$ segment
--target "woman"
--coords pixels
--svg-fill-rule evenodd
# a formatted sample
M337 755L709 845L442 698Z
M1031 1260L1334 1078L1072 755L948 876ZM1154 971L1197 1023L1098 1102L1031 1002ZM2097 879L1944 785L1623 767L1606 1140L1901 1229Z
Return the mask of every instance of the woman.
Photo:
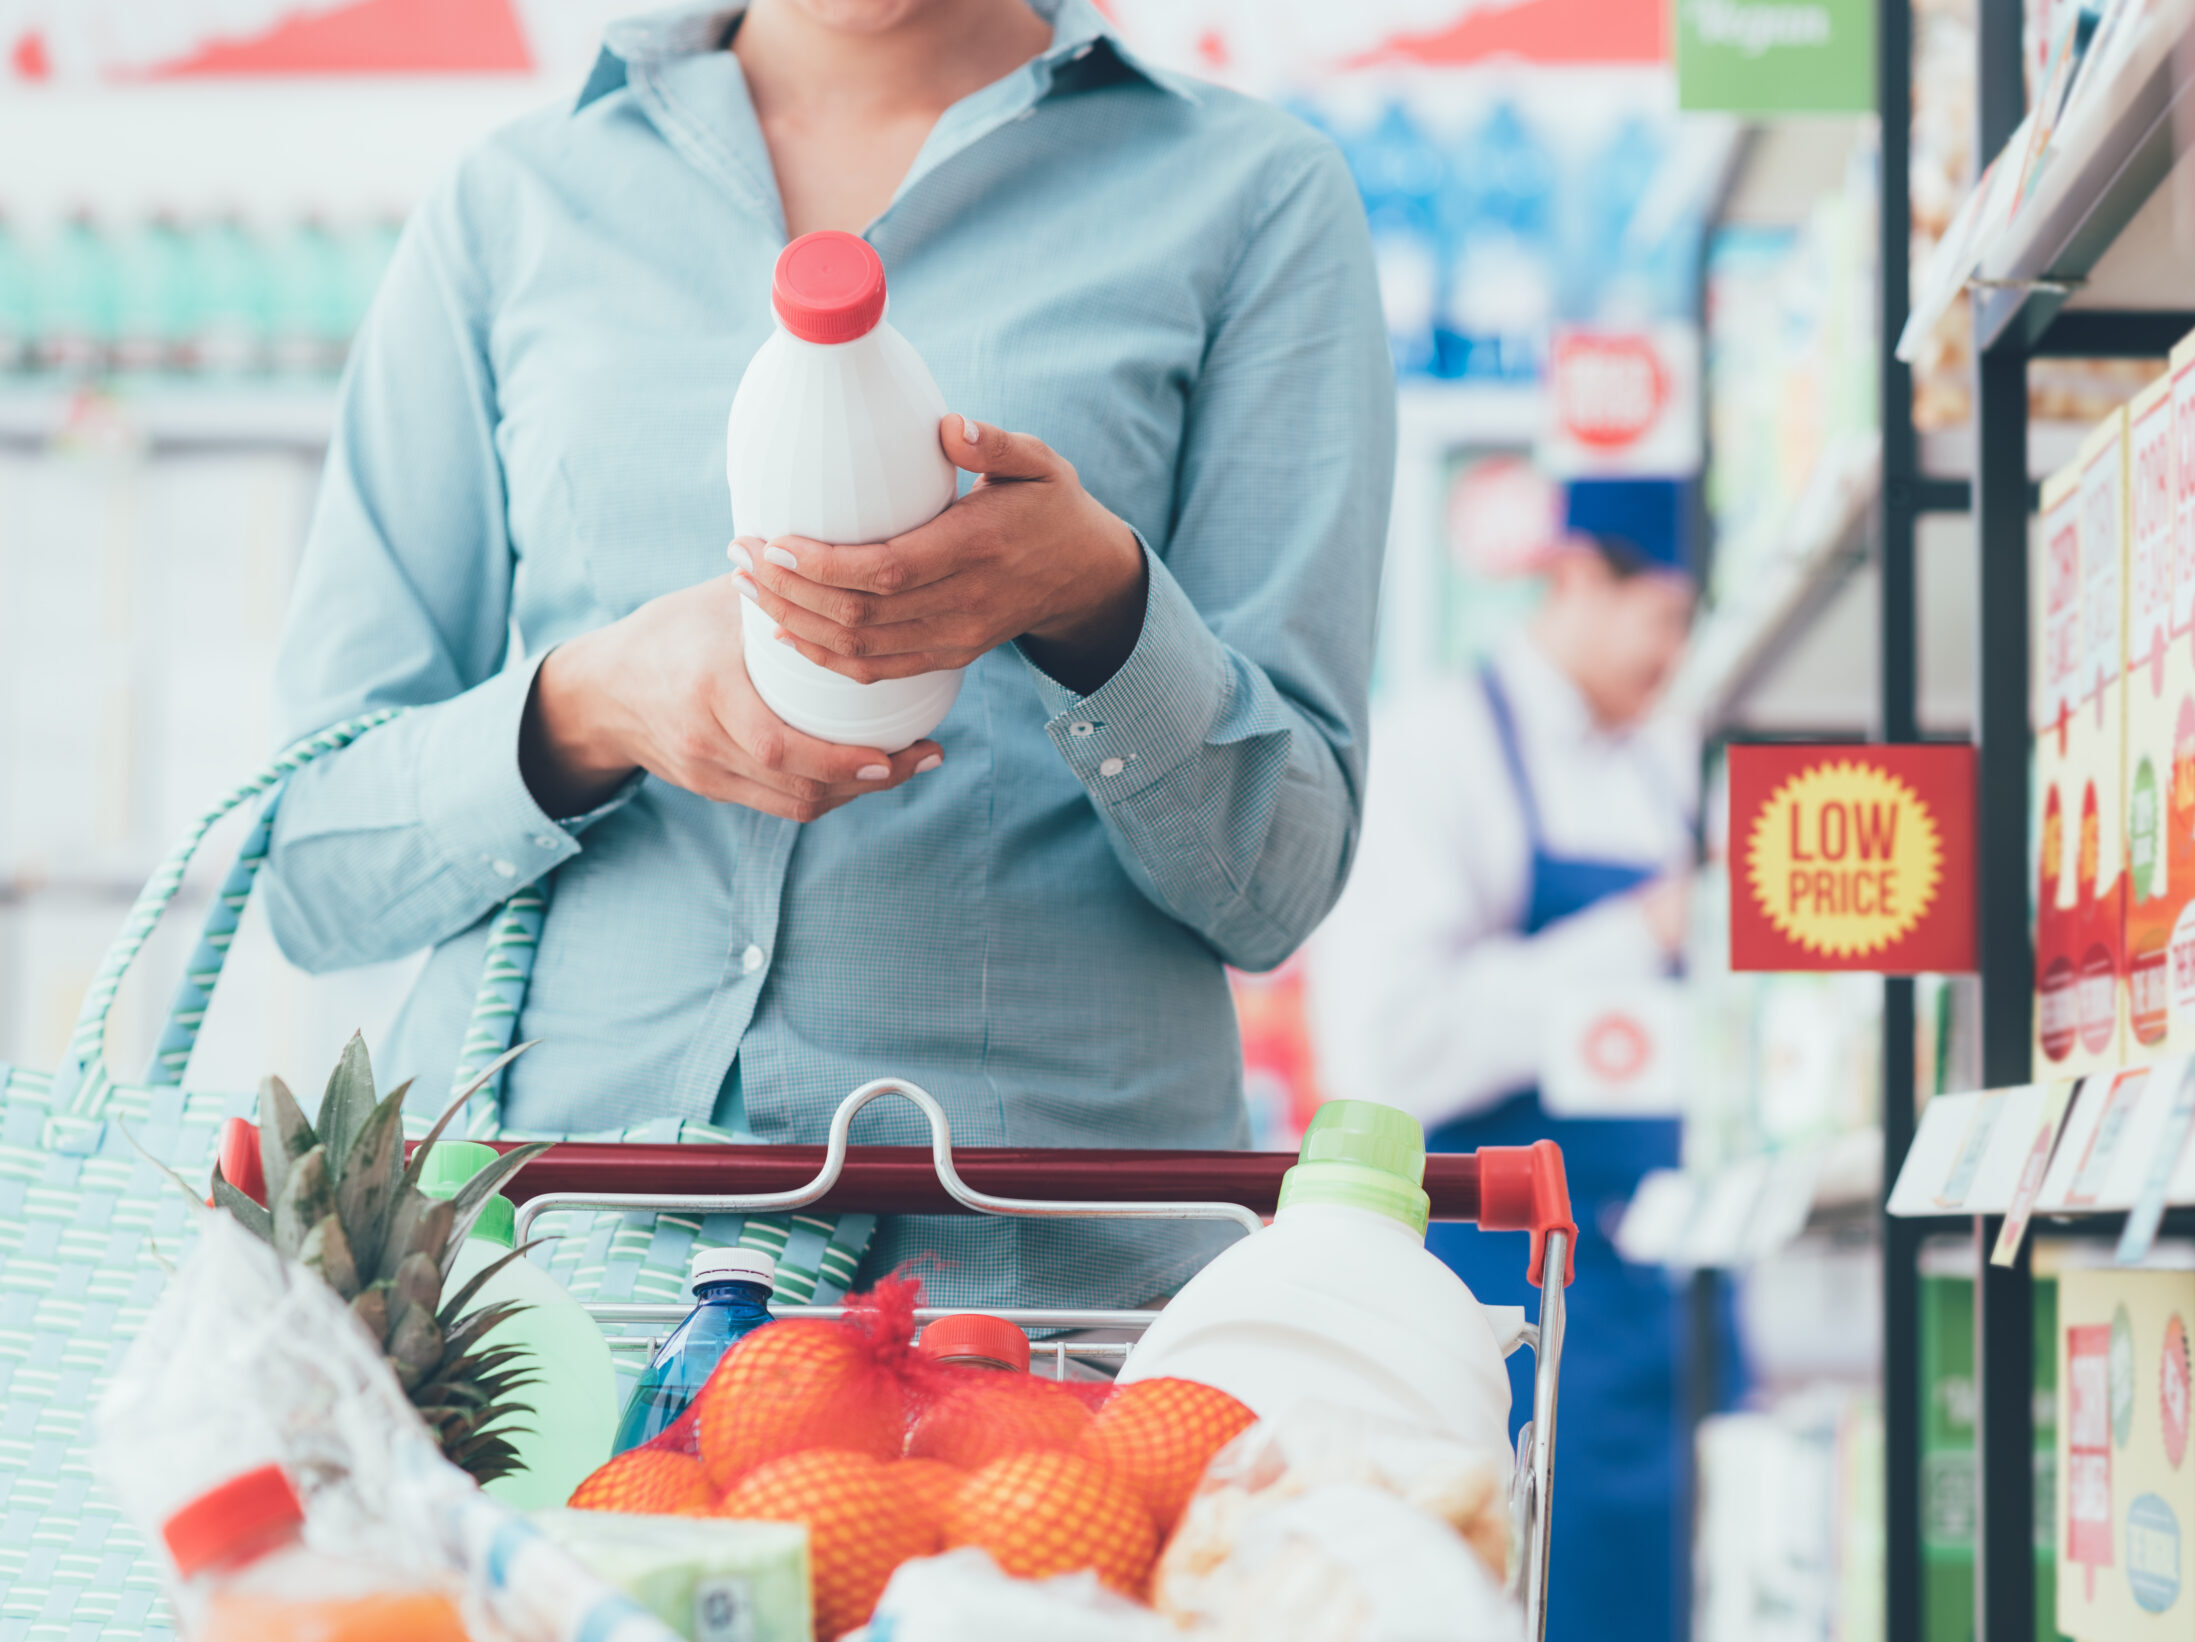
M301 734L381 705L416 709L296 778L273 841L270 911L285 952L315 970L434 950L382 1059L435 1085L454 1060L492 909L521 885L555 878L523 1027L544 1045L513 1068L505 1122L522 1131L591 1131L658 1118L711 1119L770 1141L817 1141L846 1090L888 1071L931 1089L966 1145L1226 1147L1245 1137L1225 963L1272 966L1306 937L1340 890L1356 835L1373 611L1392 461L1392 387L1362 211L1332 147L1268 106L1140 66L1083 0L759 0L616 25L578 105L525 119L473 153L413 221L355 351L278 674L283 730ZM850 549L732 539L721 434L733 387L769 329L770 269L787 238L821 227L863 232L886 263L894 323L926 357L950 402L942 448L978 481L938 520L893 542ZM872 1267L926 1254L932 1290L949 1302L1140 1302L1176 1287L1227 1233L1171 1226L909 1220L879 1230ZM740 662L739 598L756 598L803 652L858 679L972 663L957 705L934 738L895 754L814 742L771 717ZM865 1143L920 1139L910 1108L878 1106L856 1130Z

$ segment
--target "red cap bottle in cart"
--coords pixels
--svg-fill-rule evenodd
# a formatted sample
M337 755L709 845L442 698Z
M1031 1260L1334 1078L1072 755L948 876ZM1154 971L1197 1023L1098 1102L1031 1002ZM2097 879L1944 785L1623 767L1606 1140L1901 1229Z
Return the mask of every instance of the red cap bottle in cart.
M1319 1108L1306 1133L1296 1166L1285 1175L1272 1227L1226 1249L1176 1295L1131 1352L1119 1383L1172 1376L1217 1386L1268 1420L1308 1401L1332 1404L1446 1433L1493 1453L1506 1453L1510 1393L1504 1353L1489 1318L1466 1285L1424 1246L1431 1202L1421 1185L1425 1161L1422 1127L1403 1111L1369 1102L1335 1100Z
M749 363L735 395L727 427L727 473L735 532L742 537L798 536L830 544L879 543L926 522L954 501L959 479L938 438L947 403L919 354L885 319L885 270L874 248L855 234L821 230L795 239L778 257L772 295L778 326ZM756 603L742 603L742 641L749 677L768 706L792 727L830 742L899 751L937 729L956 699L962 675L956 669L864 684L820 666L774 638L776 624Z
M193 1642L462 1642L468 1634L447 1594L391 1575L368 1563L335 1557L306 1547L302 1536L305 1514L295 1489L279 1465L267 1464L242 1473L199 1496L166 1519L162 1533L180 1579L178 1606Z

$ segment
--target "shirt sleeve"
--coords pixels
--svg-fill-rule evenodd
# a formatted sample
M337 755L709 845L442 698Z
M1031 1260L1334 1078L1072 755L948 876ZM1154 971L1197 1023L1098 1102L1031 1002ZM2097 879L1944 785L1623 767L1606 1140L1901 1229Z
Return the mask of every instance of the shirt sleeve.
M1380 727L1381 761L1369 795L1361 864L1341 903L1312 945L1309 1004L1322 1081L1334 1095L1378 1100L1409 1111L1429 1127L1487 1109L1539 1079L1552 1006L1581 988L1666 974L1669 962L1634 895L1610 898L1528 936L1517 933L1531 865L1522 818L1499 775L1501 755L1482 701L1468 690L1445 690Z
M1146 544L1149 594L1139 639L1123 666L1099 689L1080 697L1031 664L1049 716L1048 733L1097 806L1117 857L1143 894L1240 968L1266 970L1286 959L1331 907L1348 872L1359 820L1374 617L1395 462L1394 387L1368 234L1354 186L1338 153L1323 142L1289 171L1258 215L1216 311L1204 366L1190 392L1170 532L1162 552Z
M495 432L495 389L487 351L485 286L470 248L458 184L424 203L403 236L346 372L324 475L276 665L275 718L284 743L378 708L411 710L293 776L282 802L263 879L271 925L285 956L309 972L387 960L430 946L469 927L512 893L577 854L583 827L630 797L633 782L588 816L559 820L543 813L518 772L519 728L539 661L514 658L510 624L513 560Z

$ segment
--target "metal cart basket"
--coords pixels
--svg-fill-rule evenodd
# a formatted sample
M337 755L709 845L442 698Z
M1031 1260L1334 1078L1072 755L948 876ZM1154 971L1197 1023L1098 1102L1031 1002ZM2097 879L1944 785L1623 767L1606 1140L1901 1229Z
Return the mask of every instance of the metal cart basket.
M1296 1160L1292 1153L979 1149L955 1157L947 1116L934 1097L907 1081L882 1077L851 1092L835 1112L826 1146L697 1146L561 1143L522 1169L505 1189L518 1203L517 1240L524 1244L540 1215L565 1210L755 1214L814 1208L892 1213L970 1213L1028 1217L1227 1220L1256 1235L1276 1205L1282 1175ZM1534 1145L1428 1156L1424 1183L1434 1219L1530 1233L1529 1280L1541 1290L1537 1323L1526 1322L1520 1308L1487 1308L1507 1351L1524 1344L1536 1352L1532 1417L1520 1433L1510 1494L1511 1519L1523 1551L1512 1573L1533 1642L1544 1639L1552 1498L1552 1467L1564 1325L1564 1286L1574 1275L1575 1230L1559 1147L1542 1140ZM929 1123L931 1147L850 1147L853 1117L887 1095L914 1103ZM1036 1334L1093 1329L1137 1338L1159 1313L1141 1310L1011 1309L993 1312ZM642 1326L627 1349L643 1348L686 1315L685 1305L595 1303L587 1308L612 1330ZM1061 1373L1066 1359L1119 1360L1129 1344L1064 1336L1041 1344ZM841 1307L772 1306L776 1316L836 1317ZM1553 1284L1542 1282L1549 1261L1563 1276ZM918 1323L945 1314L923 1309Z

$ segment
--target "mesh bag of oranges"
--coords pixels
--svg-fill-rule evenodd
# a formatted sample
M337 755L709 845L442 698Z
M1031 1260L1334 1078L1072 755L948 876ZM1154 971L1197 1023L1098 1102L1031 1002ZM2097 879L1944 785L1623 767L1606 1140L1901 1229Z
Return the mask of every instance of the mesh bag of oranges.
M575 1508L799 1522L807 1526L817 1638L829 1642L866 1622L893 1571L904 1562L962 1546L980 1546L1008 1575L1034 1580L1088 1569L1109 1588L1139 1601L1147 1599L1152 1567L1213 1457L1254 1422L1252 1411L1223 1392L1185 1380L1152 1380L1117 1389L1047 1381L913 1348L918 1282L893 1278L851 1301L842 1320L784 1319L748 1335L727 1353L687 1413L652 1443L615 1457L581 1484L569 1501ZM1025 1338L1018 1359L997 1366L1027 1367Z

